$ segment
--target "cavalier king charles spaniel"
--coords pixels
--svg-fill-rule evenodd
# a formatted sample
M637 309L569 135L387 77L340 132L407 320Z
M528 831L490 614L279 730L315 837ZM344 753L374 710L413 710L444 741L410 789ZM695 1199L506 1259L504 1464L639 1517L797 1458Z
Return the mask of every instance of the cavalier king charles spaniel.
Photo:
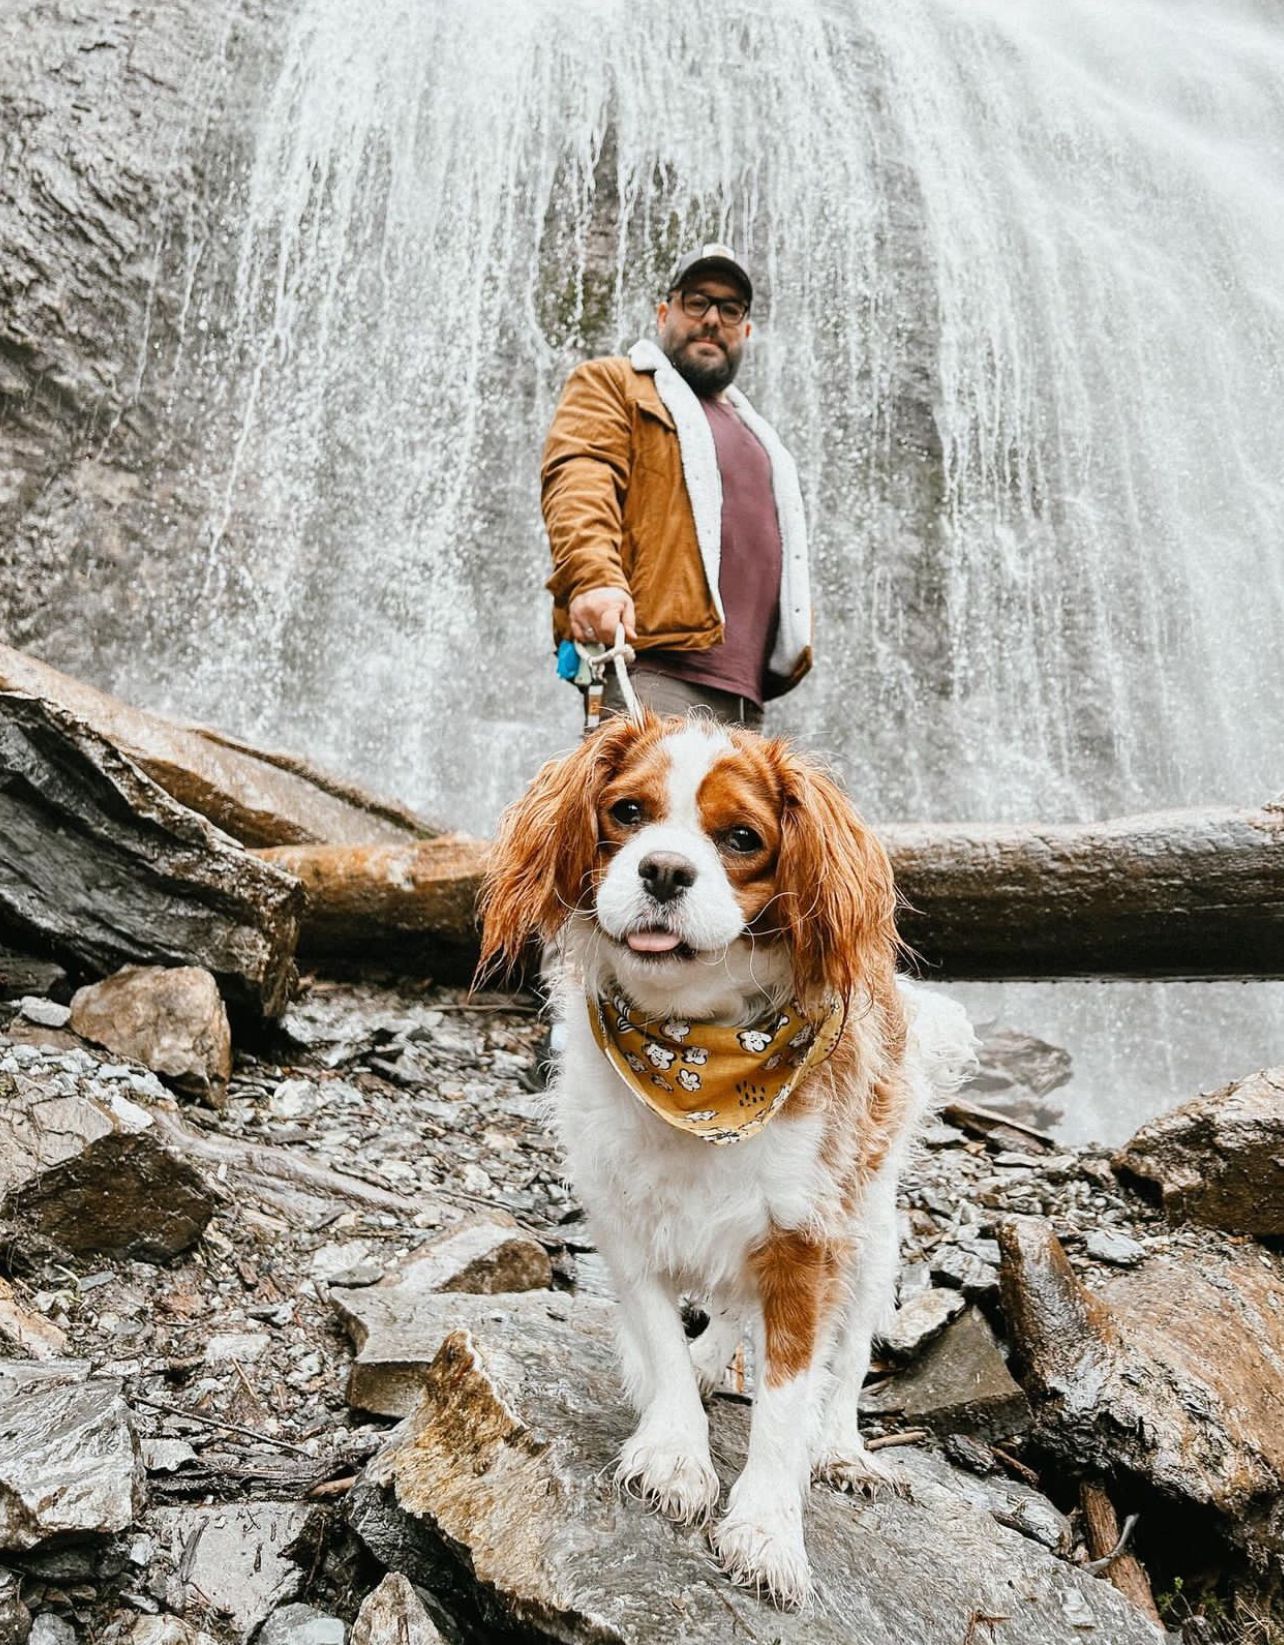
M712 1521L720 1499L702 1396L718 1385L746 1327L753 1329L757 1380L747 1461L710 1533L725 1572L791 1606L811 1592L802 1515L811 1480L863 1491L885 1476L860 1439L857 1408L874 1337L893 1307L898 1256L897 1170L921 1112L965 1075L975 1040L959 1005L897 979L894 882L886 854L831 777L784 743L706 720L646 718L610 720L566 758L547 764L502 820L484 894L483 970L515 963L533 936L559 955L557 996L567 1038L550 1097L571 1180L615 1283L623 1374L639 1419L619 1458L617 1480L678 1522ZM708 1312L708 1325L689 1343L680 1309L685 1296Z

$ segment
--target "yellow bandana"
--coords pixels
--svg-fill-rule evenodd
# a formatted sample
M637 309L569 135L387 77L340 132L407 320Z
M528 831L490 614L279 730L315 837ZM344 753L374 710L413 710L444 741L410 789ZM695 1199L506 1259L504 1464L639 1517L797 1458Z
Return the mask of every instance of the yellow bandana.
M598 1046L635 1095L666 1122L718 1145L741 1141L762 1130L806 1074L829 1057L839 1041L844 1013L836 1004L820 1024L809 1023L794 1003L747 1027L731 1028L673 1018L659 1024L637 1018L629 1001L622 994L588 1001L589 1020Z

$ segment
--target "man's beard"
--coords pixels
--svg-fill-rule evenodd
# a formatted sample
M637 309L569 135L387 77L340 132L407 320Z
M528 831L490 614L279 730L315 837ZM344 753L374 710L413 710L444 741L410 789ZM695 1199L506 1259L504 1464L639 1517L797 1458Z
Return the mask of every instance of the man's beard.
M703 398L711 398L722 392L734 381L740 361L737 354L734 358L729 349L721 349L720 358L693 358L687 353L688 343L707 339L691 339L677 351L669 354L671 363L697 395Z

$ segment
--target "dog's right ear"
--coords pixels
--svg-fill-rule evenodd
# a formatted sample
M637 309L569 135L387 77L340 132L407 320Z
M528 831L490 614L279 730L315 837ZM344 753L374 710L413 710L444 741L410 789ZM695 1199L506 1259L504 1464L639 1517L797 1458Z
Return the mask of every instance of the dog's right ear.
M622 716L609 719L567 756L548 762L540 769L523 796L504 812L488 863L479 906L483 916L482 949L475 984L514 967L531 937L550 943L574 911L586 905L592 889L592 872L598 859L598 801L603 790L640 739L653 735L654 719L649 714L641 726Z

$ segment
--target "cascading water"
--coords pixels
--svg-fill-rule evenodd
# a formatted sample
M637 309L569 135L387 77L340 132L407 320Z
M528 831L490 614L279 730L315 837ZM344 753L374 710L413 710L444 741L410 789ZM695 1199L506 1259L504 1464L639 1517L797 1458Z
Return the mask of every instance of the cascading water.
M676 250L712 236L741 247L758 276L757 334L741 381L798 455L814 536L819 668L773 722L833 754L872 818L1074 819L1180 803L1255 803L1284 785L1276 722L1284 636L1284 565L1274 543L1283 511L1284 30L1268 7L1217 0L694 0L566 5L555 0L300 0L246 179L229 190L224 212L240 241L234 273L194 274L175 418L205 432L201 483L210 500L203 541L173 574L164 635L168 705L296 746L460 826L484 831L541 758L574 739L577 700L552 678L536 475L541 438L565 373L586 354L618 349L644 332ZM1202 1056L1151 1070L1173 1100L1197 1067L1230 1076L1281 1052L1281 989L1108 991L1143 1042L1166 1041L1194 1008ZM1037 1028L1036 990L1006 991L1007 1015Z

